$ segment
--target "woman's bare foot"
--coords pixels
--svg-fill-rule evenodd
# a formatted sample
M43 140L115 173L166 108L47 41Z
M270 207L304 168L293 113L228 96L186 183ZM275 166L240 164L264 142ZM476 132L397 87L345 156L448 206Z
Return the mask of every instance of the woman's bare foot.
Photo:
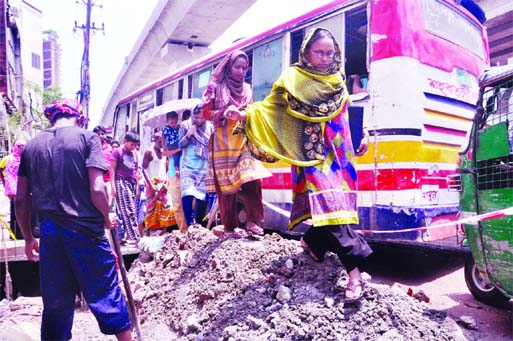
M318 262L321 262L322 260L318 258L315 254L310 248L306 242L302 237L300 240L300 242L301 246L306 253L307 251L311 258Z

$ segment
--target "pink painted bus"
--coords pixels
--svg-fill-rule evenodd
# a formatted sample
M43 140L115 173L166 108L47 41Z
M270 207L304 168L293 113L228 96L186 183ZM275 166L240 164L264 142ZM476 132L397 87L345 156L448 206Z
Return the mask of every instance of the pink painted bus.
M372 135L368 153L358 159L358 175L360 228L367 238L374 240L441 245L449 239L453 244L458 234L458 225L446 224L456 219L458 212L458 194L447 190L446 176L455 172L459 148L465 143L478 96L478 78L489 65L489 54L486 32L479 20L455 0L337 0L251 38L237 42L227 49L212 54L167 75L123 98L117 106L113 124L114 133L117 138L128 129L138 129L146 142L152 126L164 125L165 113L170 107L181 112L199 101L215 66L225 54L235 49L242 49L250 56L251 68L246 81L252 85L256 102L265 97L282 71L297 60L300 45L306 31L314 26L328 28L335 36L343 50L345 72L353 82L349 87L353 106L364 113L364 124ZM263 182L266 216L265 228L286 232L291 201L290 166L280 162L267 165L274 175ZM306 224L290 233L302 233ZM244 209L241 205L241 225L244 219ZM444 222L443 228L431 228Z

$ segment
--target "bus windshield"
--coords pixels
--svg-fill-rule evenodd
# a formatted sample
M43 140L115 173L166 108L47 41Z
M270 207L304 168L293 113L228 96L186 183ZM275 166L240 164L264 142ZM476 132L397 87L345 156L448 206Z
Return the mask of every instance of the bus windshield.
M483 60L485 60L485 52L482 37L481 28L467 17L465 17L450 7L450 6L439 1L427 0L423 0L422 3L423 14L426 31L447 40L464 48L481 58Z

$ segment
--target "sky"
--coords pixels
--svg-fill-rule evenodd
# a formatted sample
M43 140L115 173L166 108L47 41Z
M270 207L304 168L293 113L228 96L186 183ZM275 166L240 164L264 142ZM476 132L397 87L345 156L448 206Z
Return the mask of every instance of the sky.
M100 120L102 109L124 63L159 0L92 0L97 6L93 7L91 21L98 27L105 25L105 32L97 31L91 35L90 56L90 80L91 88L90 111L90 127L94 127ZM80 67L83 51L83 30L73 30L75 23L79 26L85 24L86 14L85 0L28 0L43 11L43 30L53 29L58 33L61 47L61 86L64 96L75 98L77 92L80 88ZM332 0L259 0L211 46L215 50L225 47L233 40L242 36L251 36Z
M91 121L89 126L93 127L99 123L102 108L125 60L129 54L141 31L159 0L94 0L94 3L102 7L93 7L91 20L97 28L104 24L105 30L92 32L90 42L90 82L91 86L90 115ZM83 36L83 30L73 30L75 23L80 26L86 23L86 7L82 0L40 0L39 8L43 11L43 30L53 29L59 34L59 42L61 46L61 87L64 97L76 98L76 94L80 89L80 66L84 49Z

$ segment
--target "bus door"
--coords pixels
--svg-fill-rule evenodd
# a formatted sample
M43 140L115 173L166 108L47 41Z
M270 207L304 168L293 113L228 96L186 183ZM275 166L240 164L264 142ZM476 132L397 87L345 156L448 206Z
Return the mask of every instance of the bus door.
M297 62L302 41L307 31L313 28L321 27L330 30L341 48L343 57L346 61L345 66L345 74L358 76L360 80L360 86L364 91L367 86L368 74L366 66L367 62L367 11L366 2L362 1L362 5L352 4L350 9L344 12L339 11L325 19L316 22L296 30L291 31L289 36L281 37L253 49L253 77L252 82L255 101L262 100L270 92L273 82L277 79L284 68ZM263 195L266 208L264 225L270 228L285 231L289 221L289 215L292 199L290 172L290 166L282 161L266 165L274 175L269 178L263 179ZM364 121L366 112L370 106L369 96L360 92L354 94L350 90L353 105L364 107ZM309 221L298 226L288 233L300 234L308 228Z

